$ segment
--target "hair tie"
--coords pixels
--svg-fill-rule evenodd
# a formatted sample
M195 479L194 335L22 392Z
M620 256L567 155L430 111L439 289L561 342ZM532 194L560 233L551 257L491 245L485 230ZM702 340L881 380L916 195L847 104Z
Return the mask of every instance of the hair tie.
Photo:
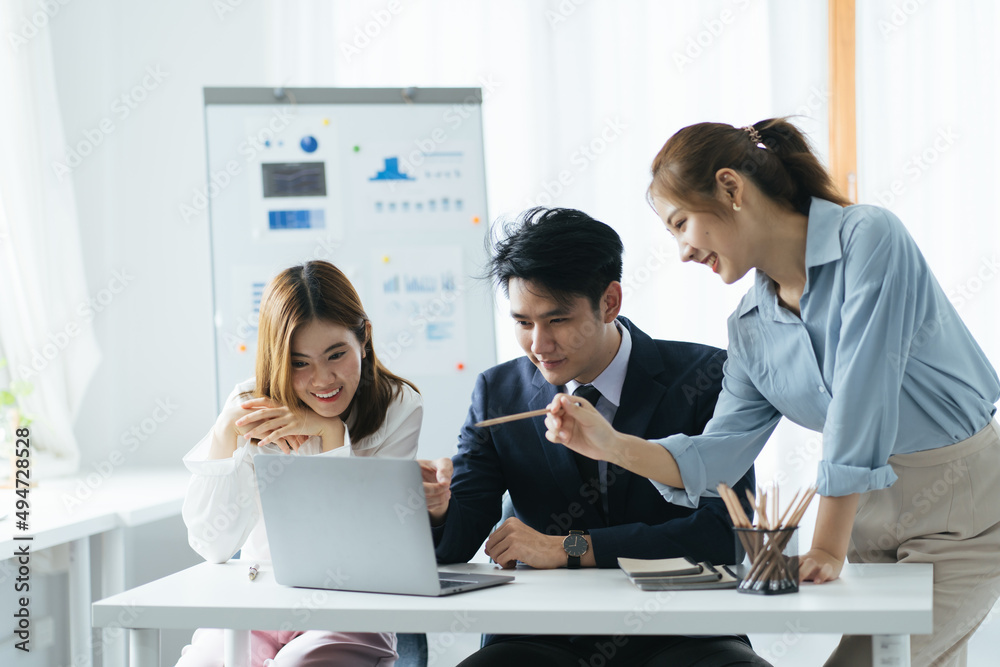
M749 135L750 141L756 146L762 143L761 138L756 128L752 125L742 127L742 130L746 131Z

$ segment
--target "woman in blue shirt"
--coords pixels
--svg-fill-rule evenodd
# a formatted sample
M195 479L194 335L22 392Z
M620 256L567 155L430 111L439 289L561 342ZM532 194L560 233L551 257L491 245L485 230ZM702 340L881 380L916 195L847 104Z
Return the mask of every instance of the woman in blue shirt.
M693 506L721 482L733 485L751 465L782 416L823 434L823 457L818 470L819 509L812 548L801 558L800 577L820 583L837 578L844 562L929 562L935 564L934 633L910 638L914 665L965 665L965 644L1000 595L1000 428L992 417L1000 392L997 375L932 274L919 249L895 215L877 206L851 205L838 192L801 132L781 118L741 128L705 122L679 130L664 146L652 164L651 204L679 245L681 259L706 265L729 285L756 268L756 281L729 319L729 354L717 407L703 434L647 441L617 433L593 409L559 394L549 408L547 437L591 457L612 462L650 478L670 502ZM827 665L871 665L871 641L865 637L845 637Z

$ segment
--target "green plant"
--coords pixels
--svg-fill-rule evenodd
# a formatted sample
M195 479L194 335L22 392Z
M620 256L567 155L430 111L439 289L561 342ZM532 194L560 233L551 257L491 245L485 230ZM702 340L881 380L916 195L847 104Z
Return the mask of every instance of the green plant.
M7 388L0 388L0 430L7 432L12 432L17 429L31 424L32 418L24 413L20 400L31 393L34 389L33 384L25 380L12 380ZM4 358L0 358L0 371L7 367L7 360Z

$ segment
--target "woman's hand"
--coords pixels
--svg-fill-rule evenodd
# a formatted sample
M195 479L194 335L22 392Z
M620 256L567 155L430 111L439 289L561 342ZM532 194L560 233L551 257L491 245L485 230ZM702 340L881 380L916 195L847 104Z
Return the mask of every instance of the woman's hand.
M238 403L233 403L225 406L217 419L212 431L212 442L208 455L208 459L223 459L231 457L237 448L238 438L242 434L236 422L243 417L249 414L250 410L244 408Z
M322 441L322 451L326 452L343 445L345 428L339 417L325 418L308 409L299 415L287 407L265 397L253 399L244 402L239 406L248 412L234 422L239 433L249 438L260 439L258 445L262 446L273 442L285 453L296 451L309 437L318 436Z
M617 438L618 434L605 418L588 401L566 394L557 394L548 406L549 412L545 419L546 430L545 438L552 442L562 444L568 448L592 459L616 462L619 452Z
M856 493L845 496L820 496L812 548L800 557L799 575L800 581L812 581L816 583L822 583L834 580L840 576L846 557L859 501L860 494Z
M843 558L839 558L821 549L813 548L800 557L799 576L800 581L812 581L818 584L838 579L844 564Z

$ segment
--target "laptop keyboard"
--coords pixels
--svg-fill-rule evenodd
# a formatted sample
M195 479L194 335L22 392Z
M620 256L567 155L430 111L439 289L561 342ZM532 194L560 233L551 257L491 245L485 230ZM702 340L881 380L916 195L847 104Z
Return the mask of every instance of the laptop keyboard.
M445 590L470 583L470 582L462 580L458 580L446 579L443 578L438 581L440 581L441 589Z

